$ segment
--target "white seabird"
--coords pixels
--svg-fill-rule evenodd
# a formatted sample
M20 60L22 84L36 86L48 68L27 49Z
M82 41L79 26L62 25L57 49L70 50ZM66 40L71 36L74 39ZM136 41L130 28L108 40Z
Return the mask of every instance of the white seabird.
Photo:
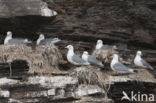
M118 55L117 54L113 54L113 58L111 62L111 66L110 64L112 70L113 70L119 73L134 73L134 70L122 64L118 61Z
M80 56L75 55L73 46L71 45L69 45L64 48L68 48L67 59L69 62L75 65L88 65L90 64L79 57Z
M27 40L29 39L20 39L12 38L12 33L13 32L9 31L8 30L7 35L4 41L4 44L22 44L33 43L30 41Z
M101 61L98 60L92 56L88 55L88 52L86 51L84 51L82 55L82 59L89 63L93 65L98 66L103 68L104 66Z
M143 59L141 58L142 54L142 52L141 51L137 51L136 56L134 60L134 64L139 67L148 68L152 70L153 70L153 67L147 62Z
M49 43L53 43L53 44L58 42L61 41L59 38L49 38L45 39L45 36L42 34L40 34L39 38L37 40L36 44L39 45L44 45Z
M97 40L96 49L116 49L118 48L114 45L115 46L108 45L104 45L102 40Z

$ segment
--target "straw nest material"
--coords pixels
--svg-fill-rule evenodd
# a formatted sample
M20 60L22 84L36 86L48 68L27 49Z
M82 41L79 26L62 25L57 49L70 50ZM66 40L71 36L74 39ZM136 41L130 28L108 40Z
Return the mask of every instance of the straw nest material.
M77 78L78 78L79 84L97 84L98 80L98 77L95 72L88 70L88 68L86 67L79 67L75 69L71 74L71 76L73 76Z
M110 76L101 72L100 69L96 68L92 66L81 66L83 67L78 67L74 69L74 70L70 75L74 77L78 78L79 85L80 84L88 84L95 85L99 85L99 86L103 83L107 84L108 83L108 79Z
M111 81L110 76L105 73L102 73L101 71L94 67L90 66L82 66L84 67L79 67L74 69L74 70L70 75L78 79L78 86L82 84L92 85L96 85L103 89L105 92L104 91L105 95L106 98L109 91L111 85Z
M93 51L92 56L93 56L98 59L102 61L104 63L110 63L111 60L110 57L111 56L116 53L118 52L112 49L98 49Z
M28 62L29 69L29 73L52 73L54 69L58 69L59 61L61 58L62 60L62 56L60 52L57 47L53 45L49 45L41 46L36 47L36 50L32 50L32 48L27 46L23 44L18 44L20 45L1 45L0 48L0 61L5 62L11 62L17 60L24 60Z

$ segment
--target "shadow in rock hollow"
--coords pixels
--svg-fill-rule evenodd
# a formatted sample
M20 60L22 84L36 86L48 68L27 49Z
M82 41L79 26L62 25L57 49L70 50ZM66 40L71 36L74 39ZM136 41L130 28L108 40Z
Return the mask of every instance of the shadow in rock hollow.
M31 40L35 40L37 39L39 34L37 36L36 33L38 31L46 25L50 24L51 23L55 24L56 20L55 22L55 17L49 17L35 16L31 16L27 15L29 16L21 16L17 17L7 18L0 19L0 25L1 23L0 28L1 36L0 43L2 44L4 39L6 35L7 30L8 31L12 31L13 33L13 37L23 38L27 38Z

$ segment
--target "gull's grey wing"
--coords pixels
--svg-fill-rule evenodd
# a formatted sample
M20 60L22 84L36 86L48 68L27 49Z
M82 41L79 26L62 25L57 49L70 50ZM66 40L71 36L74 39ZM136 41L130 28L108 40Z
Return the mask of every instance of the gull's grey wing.
M108 45L104 45L103 44L102 49L113 49L113 46Z
M130 68L120 63L115 63L113 66L113 67L116 71L127 72L132 72L134 71Z
M72 58L72 59L74 62L82 64L86 62L78 56L77 55L73 55Z
M10 44L19 44L26 43L25 40L26 39L11 39L7 42Z
M93 57L92 56L88 56L88 62L95 65L99 65L101 62Z
M60 41L60 39L56 38L47 38L49 39L44 39L40 41L40 44L43 45L50 43L56 43Z
M147 62L143 59L141 59L141 61L143 65L144 66L153 70L153 67Z
M115 45L111 46L113 45L104 45L103 44L102 49L117 49L117 46Z
M104 45L103 44L102 49L112 48L108 45Z
M39 44L42 45L44 45L48 43L49 42L45 40L47 39L42 39L44 40L41 40Z

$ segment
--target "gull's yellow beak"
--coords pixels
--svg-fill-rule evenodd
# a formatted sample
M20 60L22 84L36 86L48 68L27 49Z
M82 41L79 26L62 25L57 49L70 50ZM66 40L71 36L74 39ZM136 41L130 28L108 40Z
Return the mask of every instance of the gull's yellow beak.
M110 56L111 60L113 57L114 56Z
M68 46L67 46L64 48L68 48Z

